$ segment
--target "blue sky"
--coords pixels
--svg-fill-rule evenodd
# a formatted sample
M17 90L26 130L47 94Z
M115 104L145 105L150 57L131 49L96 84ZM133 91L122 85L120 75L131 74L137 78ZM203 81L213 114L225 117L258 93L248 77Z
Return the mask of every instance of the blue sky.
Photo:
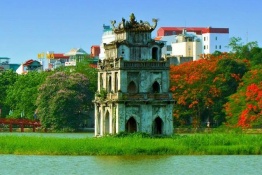
M82 48L89 53L91 45L100 45L102 36L103 24L110 25L111 20L121 21L122 17L129 19L129 14L134 13L138 21L141 20L151 22L153 18L159 18L157 29L152 33L152 37L156 36L156 30L160 27L171 27L175 26L179 27L183 26L190 27L225 27L230 29L230 37L241 37L244 42L257 41L262 48L262 39L261 35L262 21L261 23L262 13L261 8L262 4L262 0L189 0L185 1L181 0L86 0L0 0L0 57L9 57L11 63L18 63L20 64L29 59L37 59L37 54L41 52L52 51L56 53L63 53L67 52L72 48Z

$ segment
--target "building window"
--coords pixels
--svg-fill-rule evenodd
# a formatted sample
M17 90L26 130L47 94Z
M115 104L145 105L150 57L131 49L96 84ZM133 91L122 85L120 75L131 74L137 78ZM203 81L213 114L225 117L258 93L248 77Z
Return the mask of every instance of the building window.
M219 49L221 49L221 45L220 44Z
M206 37L204 37L204 41L206 41Z
M217 40L217 37L215 37L215 40Z
M133 82L135 81L131 81L129 84L127 89L128 93L136 93L137 92L137 88L135 83Z
M152 86L153 93L160 93L160 86L158 82L156 81L155 81Z
M204 44L204 46L204 51L206 48Z
M167 45L167 51L172 51L172 49L171 45Z

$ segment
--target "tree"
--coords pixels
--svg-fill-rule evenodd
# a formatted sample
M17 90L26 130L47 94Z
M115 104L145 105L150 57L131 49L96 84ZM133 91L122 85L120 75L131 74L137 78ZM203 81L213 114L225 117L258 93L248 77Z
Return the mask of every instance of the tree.
M262 126L262 70L262 65L258 65L253 69L248 72L243 76L242 81L236 93L231 95L229 98L229 102L225 104L226 119L227 119L226 125L231 127L252 128L261 128Z
M42 83L45 79L48 74L51 74L47 72L30 72L24 75L18 75L17 80L13 85L8 87L7 93L6 104L10 106L10 108L13 112L7 117L14 118L18 118L22 117L30 119L33 119L36 108L36 107L35 103L38 95L38 88Z
M227 101L227 97L236 91L239 81L247 69L245 63L232 58L230 54L223 53L218 55L204 55L203 58L197 61L184 63L178 66L171 66L170 73L171 89L174 98L177 102L174 108L174 117L175 125L193 124L193 127L199 127L207 121L221 124L225 119L225 115L223 112L223 106Z
M11 85L12 86L16 81L18 76L17 76L16 72L15 72L11 70L5 70L7 71L0 72L0 93L1 91L0 100L0 108L1 112L0 113L0 117L6 117L8 114L11 108L9 107L11 106L6 103L7 93L7 91Z
M74 72L73 73L63 72L57 72L52 75L47 77L45 82L40 86L39 91L39 95L37 99L37 114L40 119L41 123L44 128L48 128L52 130L62 130L73 131L77 130L84 119L84 111L88 111L91 104L92 96L89 87L89 81L87 77L82 74Z
M87 56L86 54L85 59L84 58L81 62L77 62L76 66L64 67L60 67L55 71L59 72L61 71L70 73L71 72L73 71L76 72L83 74L87 77L88 77L89 81L89 89L93 94L94 95L97 90L97 71L96 67L95 67L90 63L94 60L88 54Z
M238 37L233 37L230 39L229 48L231 48L231 53L235 55L235 57L241 59L245 59L249 61L251 65L252 66L256 66L254 65L261 64L262 62L262 49L258 47L258 43L255 41L249 42L245 44L243 44L242 39Z

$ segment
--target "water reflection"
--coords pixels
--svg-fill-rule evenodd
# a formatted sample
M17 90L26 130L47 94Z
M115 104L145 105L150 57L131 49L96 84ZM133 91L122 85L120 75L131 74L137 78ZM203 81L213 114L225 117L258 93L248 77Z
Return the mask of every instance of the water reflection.
M262 156L30 156L8 155L1 155L0 158L1 163L0 166L1 171L0 174L17 174L21 175L26 174L75 174L79 175L83 174L116 175L157 175L162 174L164 175L169 174L188 175L192 174L197 175L208 175L235 174L239 175L254 174L262 174L262 169L260 168L262 161Z

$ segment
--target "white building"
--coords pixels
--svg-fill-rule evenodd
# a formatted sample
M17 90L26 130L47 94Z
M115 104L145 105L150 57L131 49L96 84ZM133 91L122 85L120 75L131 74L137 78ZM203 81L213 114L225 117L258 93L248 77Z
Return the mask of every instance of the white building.
M164 48L162 49L163 57L169 56L182 57L192 57L192 60L197 60L200 54L211 54L216 51L225 52L229 52L227 47L229 43L229 28L216 28L206 27L208 28L200 27L160 27L157 32L157 36L154 40L161 41L165 41L166 43Z
M102 42L100 45L100 50L99 59L103 60L105 57L105 52L104 45L107 44L108 44L115 40L115 35L112 29L111 27L110 29L110 26L103 25L103 29Z

